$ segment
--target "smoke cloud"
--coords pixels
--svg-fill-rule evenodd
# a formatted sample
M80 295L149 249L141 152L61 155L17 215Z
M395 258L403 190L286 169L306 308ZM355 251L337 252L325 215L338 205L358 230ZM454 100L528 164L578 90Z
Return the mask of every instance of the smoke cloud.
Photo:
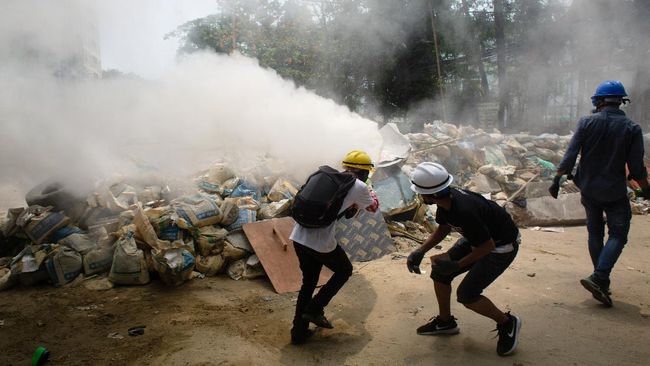
M0 72L0 131L0 155L1 183L32 185L51 177L57 177L74 186L119 174L131 175L150 170L164 176L183 177L209 166L213 161L225 161L241 172L269 161L276 162L273 168L301 178L321 164L337 165L343 155L350 149L363 149L378 157L381 140L376 124L331 101L320 97L281 78L273 71L261 68L256 61L237 55L228 56L202 53L186 57L157 80L132 79L82 80L55 76L52 70L75 49L75 43L59 42L67 30L63 25L75 23L74 13L50 13L56 6L41 1L37 7L22 5L20 1L8 1L0 11ZM17 14L32 15L27 21L4 22ZM49 24L40 23L46 13L50 15ZM78 3L70 1L65 4L74 8ZM33 8L42 11L36 17Z

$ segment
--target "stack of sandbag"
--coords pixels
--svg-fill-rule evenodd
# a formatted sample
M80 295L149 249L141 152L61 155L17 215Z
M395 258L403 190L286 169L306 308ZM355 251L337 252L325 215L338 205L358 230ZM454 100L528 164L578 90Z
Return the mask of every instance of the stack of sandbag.
M57 251L46 263L46 268L51 281L56 286L61 286L70 282L76 278L82 271L83 267L82 256L74 250L64 246L62 246Z
M114 255L109 275L109 280L115 284L120 285L139 285L148 283L150 279L148 270L143 251L137 248L135 238L135 234L132 230L126 233L116 242Z
M218 163L201 173L191 185L182 184L170 187L166 182L120 177L98 182L91 193L75 202L85 206L82 214L69 217L49 206L34 205L24 208L11 209L0 223L3 242L11 241L16 248L1 253L12 257L0 258L0 290L18 283L26 285L45 281L60 286L70 283L77 275L93 276L106 274L114 285L131 285L144 284L150 282L150 273L155 273L165 284L178 285L191 278L194 270L209 276L229 272L236 273L243 260L249 262L244 278L253 277L260 273L251 257L252 247L229 242L227 235L240 232L243 225L261 220L285 216L289 214L292 201L298 190L295 181L278 173L272 164L259 164L265 169L239 177L225 163ZM66 191L66 187L59 184L57 190Z
M232 263L228 268L227 272L230 277L235 280L246 279L252 279L260 277L266 275L266 274L257 255L254 254L245 259L240 259Z
M223 216L216 199L205 194L197 194L195 195L182 197L173 203L176 214L174 218L177 225L183 229L199 228L204 226L217 224L221 222Z
M46 242L52 234L69 223L69 219L63 214L59 212L51 212L52 207L42 207L37 205L33 205L22 211L16 222L17 226L21 227L26 235L36 244L40 244Z
M177 241L168 246L157 249L152 249L151 253L153 266L164 283L170 285L179 285L190 279L191 274L195 266L195 256L187 249L182 241Z

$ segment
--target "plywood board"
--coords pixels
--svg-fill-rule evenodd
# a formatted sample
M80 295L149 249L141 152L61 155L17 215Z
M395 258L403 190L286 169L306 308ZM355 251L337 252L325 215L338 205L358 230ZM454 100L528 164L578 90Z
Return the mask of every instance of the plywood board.
M279 293L294 292L300 289L302 282L302 274L299 266L299 262L292 242L289 238L295 222L291 217L260 221L252 223L244 224L242 228L259 259L275 290ZM319 286L325 284L332 274L330 270L323 266L319 280Z

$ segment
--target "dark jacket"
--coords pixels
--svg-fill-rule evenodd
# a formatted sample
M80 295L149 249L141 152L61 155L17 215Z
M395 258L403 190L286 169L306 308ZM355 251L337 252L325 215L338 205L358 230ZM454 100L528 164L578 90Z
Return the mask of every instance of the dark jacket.
M581 118L578 123L576 131L558 168L568 173L572 172L578 153L581 155L575 178L575 182L584 196L606 202L618 200L626 196L627 192L627 180L625 166L628 165L630 177L636 180L644 179L648 176L643 161L644 151L642 131L639 125L628 119L623 111L614 107L606 107L597 113Z

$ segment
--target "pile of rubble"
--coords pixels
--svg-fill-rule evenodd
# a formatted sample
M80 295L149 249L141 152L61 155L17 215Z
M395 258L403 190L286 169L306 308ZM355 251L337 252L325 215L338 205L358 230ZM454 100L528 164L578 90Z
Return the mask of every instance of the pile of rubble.
M412 150L402 170L407 174L419 163L423 161L441 162L455 178L455 185L481 193L505 207L512 215L520 226L582 224L586 219L580 201L578 188L570 181L563 181L558 200L551 198L547 190L569 143L572 135L561 136L554 134L544 134L537 136L524 133L512 134L503 134L497 131L488 132L468 126L457 127L453 125L440 122L425 125L423 133L414 133L406 135L410 142ZM638 214L646 213L648 208L647 204L634 196L634 191L630 190L629 195L632 201L633 211Z
M226 273L233 279L247 279L267 275L242 228L245 224L288 216L299 182L269 172L268 164L243 178L237 175L225 164L219 163L198 174L190 188L181 184L148 180L123 179L99 183L88 197L78 198L57 183L45 183L35 188L26 195L27 207L10 209L5 218L0 219L0 291L18 284L29 285L48 281L58 286L98 277L106 286L146 284L154 276L171 285L178 285L192 278ZM455 178L454 185L476 191L504 206L512 215L519 226L558 226L584 223L586 219L578 190L571 181L563 182L559 198L554 200L546 191L571 137L546 134L535 136L523 133L509 135L436 122L426 125L422 133L401 135L395 125L389 124L380 130L384 140L381 160L372 176L372 186L380 200L382 214L359 216L356 222L338 224L337 237L353 260L371 260L369 253L383 255L398 248L408 250L424 240L435 228L434 207L422 205L410 188L409 173L421 161L441 162ZM647 213L649 207L630 190L634 213ZM369 243L359 243L358 237L368 237ZM268 272L271 282L279 274Z
M561 136L550 134L535 136L524 134L505 135L497 132L489 133L469 127L457 127L453 125L438 122L425 125L424 133L407 134L413 148L406 164L412 167L423 161L433 161L442 163L456 178L456 185L483 193L489 193L496 202L505 201L533 178L549 179L555 173L556 165L560 162L571 136Z
M167 284L178 285L191 278L226 273L234 279L264 276L264 270L241 229L243 224L288 215L291 200L297 191L295 183L283 178L265 178L261 184L252 179L247 180L236 176L225 164L218 164L196 177L194 189L173 190L164 184L146 184L124 180L99 184L91 195L82 199L77 198L58 183L46 183L35 188L26 197L28 207L11 209L0 223L0 291L17 284L30 285L48 281L58 286L108 273L110 285L133 285L149 283L152 274Z

